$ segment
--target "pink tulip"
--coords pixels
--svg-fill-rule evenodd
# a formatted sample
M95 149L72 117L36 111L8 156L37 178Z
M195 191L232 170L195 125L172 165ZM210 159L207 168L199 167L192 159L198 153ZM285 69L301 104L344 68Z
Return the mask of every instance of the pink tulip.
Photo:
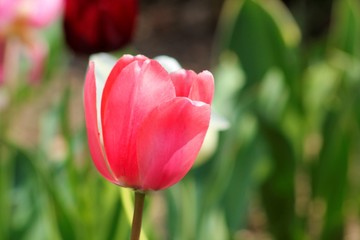
M85 116L90 152L94 163L99 172L108 180L118 185L143 191L164 189L174 185L183 178L192 166L202 144L209 125L214 85L213 75L209 72L204 71L198 74L190 70L179 70L170 74L156 61L140 55L136 56L124 55L115 64L105 82L103 82L99 73L97 64L90 61L84 88Z

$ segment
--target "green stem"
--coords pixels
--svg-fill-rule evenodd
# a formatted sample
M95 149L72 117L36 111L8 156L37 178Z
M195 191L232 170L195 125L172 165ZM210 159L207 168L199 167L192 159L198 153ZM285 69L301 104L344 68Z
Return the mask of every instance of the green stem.
M133 217L132 227L131 236L131 240L139 240L141 229L142 220L144 201L145 197L145 193L136 191L135 194L135 205Z

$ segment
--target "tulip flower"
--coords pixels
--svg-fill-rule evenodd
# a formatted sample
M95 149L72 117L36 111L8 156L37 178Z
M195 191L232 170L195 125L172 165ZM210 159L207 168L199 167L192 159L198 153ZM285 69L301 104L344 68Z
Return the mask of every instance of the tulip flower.
M35 81L39 80L41 77L43 66L47 53L47 46L40 36L36 34L36 31L47 26L55 20L59 15L62 9L62 0L4 0L0 2L0 82L4 81L4 78L11 75L10 71L18 71L13 67L21 53L27 56L32 64L29 75L30 80Z
M74 52L82 54L90 54L100 52L105 52L117 50L126 45L131 40L137 15L137 0L94 0L90 1L86 0L67 0L65 5L64 26L66 42Z
M140 55L136 56L124 55L116 63L109 74L105 74L99 63L90 60L84 88L85 117L90 151L94 163L99 172L108 180L113 183L125 187L136 189L135 206L132 239L138 239L135 232L139 233L138 228L141 215L144 195L146 191L165 189L175 184L183 178L192 166L204 140L209 125L214 87L214 80L211 72L205 71L198 74L190 70L183 69L169 73L159 62Z
M134 56L126 55L119 59L111 71L105 82L98 73L96 62L90 62L86 78L84 94L86 123L90 150L95 165L101 174L110 181L118 185L143 191L164 189L178 182L190 169L200 149L209 125L211 104L214 86L212 74L207 71L197 74L190 70L181 70L169 73L156 61L140 55Z

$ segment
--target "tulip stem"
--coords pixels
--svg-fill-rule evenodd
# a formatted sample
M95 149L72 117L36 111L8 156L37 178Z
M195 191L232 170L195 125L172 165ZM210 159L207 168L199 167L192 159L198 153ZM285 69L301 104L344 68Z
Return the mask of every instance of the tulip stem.
M131 240L139 240L141 229L142 220L144 201L145 197L145 193L136 191L135 194L135 205L133 217L132 227L131 236Z

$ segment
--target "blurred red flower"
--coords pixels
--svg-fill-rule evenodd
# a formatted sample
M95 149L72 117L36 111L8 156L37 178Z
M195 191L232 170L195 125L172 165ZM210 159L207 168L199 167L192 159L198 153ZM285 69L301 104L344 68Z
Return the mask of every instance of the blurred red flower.
M67 0L65 3L64 28L66 41L69 46L74 52L82 54L90 54L100 52L105 52L117 50L129 43L133 34L137 12L137 0Z
M158 62L139 55L134 57L130 55L126 55L119 59L108 75L100 72L104 67L95 62L90 62L84 89L85 115L89 146L93 161L99 172L108 180L120 186L133 188L141 191L158 190L170 187L182 179L191 168L204 140L209 125L214 86L214 80L211 72L205 71L198 74L190 70L182 69L169 74Z

